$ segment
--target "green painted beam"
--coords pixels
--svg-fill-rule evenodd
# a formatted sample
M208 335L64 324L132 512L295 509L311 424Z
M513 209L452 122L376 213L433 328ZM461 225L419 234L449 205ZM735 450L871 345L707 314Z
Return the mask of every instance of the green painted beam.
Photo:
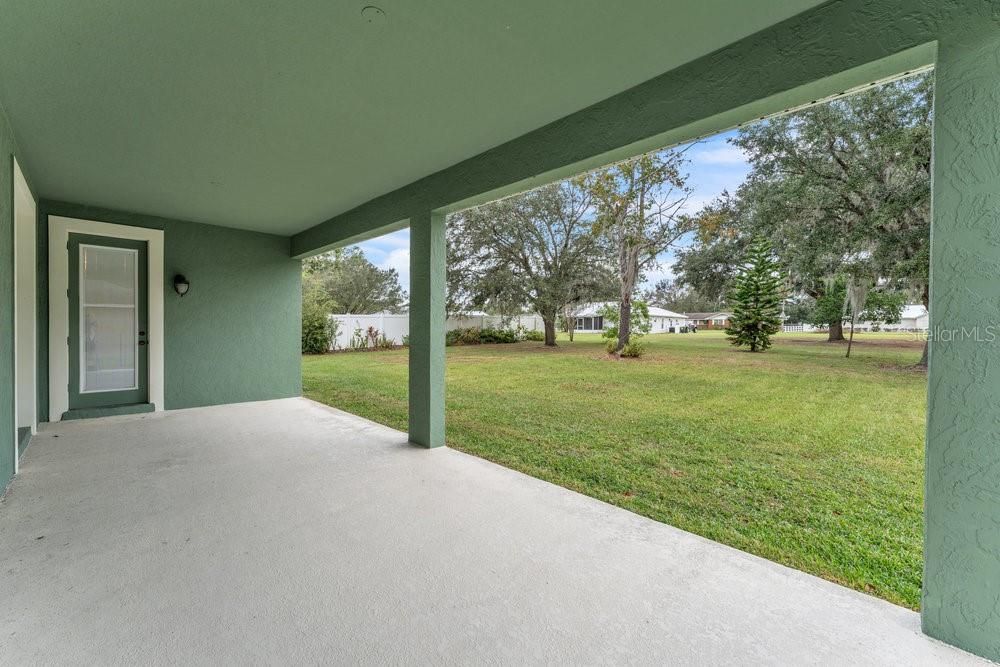
M989 35L958 35L940 43L936 78L931 263L931 332L927 439L926 443L925 562L922 621L925 633L1000 662L1000 281L1000 98L1000 31Z
M445 214L428 212L414 217L410 221L410 298L409 321L409 439L413 443L430 448L444 445L445 393L446 251Z
M944 3L934 0L835 0L739 41L571 115L375 199L292 237L292 256L301 257L351 242L365 231L382 228L419 211L436 210L453 211L557 179L643 151L696 138L933 62L934 41L951 34L981 34L1000 28L994 4L977 0L960 0Z

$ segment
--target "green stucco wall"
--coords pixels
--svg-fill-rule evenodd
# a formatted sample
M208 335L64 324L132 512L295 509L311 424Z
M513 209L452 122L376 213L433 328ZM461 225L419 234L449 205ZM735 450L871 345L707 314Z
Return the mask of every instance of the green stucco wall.
M14 419L14 295L13 284L14 280L13 253L14 236L13 215L14 180L13 165L15 149L13 134L0 105L0 493L13 476L15 457L13 445Z
M4 489L14 474L16 451L14 442L15 418L15 403L14 290L14 162L16 158L30 189L31 178L25 161L19 150L1 100L0 101L0 494Z
M427 447L436 447L445 445L445 360L446 284L447 251L445 214L428 212L410 219L411 236L409 334L410 345L408 382L409 400L409 438L411 442Z
M928 430L926 452L925 567L922 621L926 633L1000 661L1000 30L985 34L967 33L940 40L935 98L931 298L930 311L933 340L930 349Z
M301 300L300 295L301 263L289 257L289 239L285 237L44 200L40 203L39 228L39 408L42 421L48 418L47 304L47 215L56 215L164 230L165 410L294 396L301 394L300 349ZM181 273L191 282L191 291L182 298L172 290L173 275Z

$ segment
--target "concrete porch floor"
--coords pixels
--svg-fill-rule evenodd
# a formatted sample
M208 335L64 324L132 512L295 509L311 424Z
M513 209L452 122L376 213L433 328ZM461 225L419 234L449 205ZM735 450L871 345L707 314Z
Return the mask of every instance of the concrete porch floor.
M918 614L732 549L451 449L425 450L410 446L399 432L300 398L48 425L33 441L0 509L0 590L4 601L0 633L0 663L51 663L385 663L928 664L986 664L920 634Z

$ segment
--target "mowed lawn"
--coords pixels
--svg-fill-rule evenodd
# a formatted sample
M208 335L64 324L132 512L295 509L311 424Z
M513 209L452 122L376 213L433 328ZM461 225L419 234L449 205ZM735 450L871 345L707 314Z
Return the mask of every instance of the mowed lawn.
M579 336L571 343L563 337L554 349L535 343L447 348L447 441L450 446L686 530L912 608L919 606L922 562L923 449L926 396L926 373L915 369L923 344L906 335L870 334L857 337L851 359L844 359L844 345L827 343L822 335L781 334L767 353L752 354L732 348L718 332L647 336L649 354L640 360L609 359L597 335ZM404 431L407 425L407 351L341 353L303 358L304 394L311 398Z

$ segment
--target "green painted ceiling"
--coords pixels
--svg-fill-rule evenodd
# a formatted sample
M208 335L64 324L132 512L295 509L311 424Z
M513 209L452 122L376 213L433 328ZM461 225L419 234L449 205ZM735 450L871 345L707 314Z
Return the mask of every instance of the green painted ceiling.
M8 113L34 184L42 197L289 235L563 116L818 4L822 0L542 0L374 0L385 12L385 21L369 24L361 16L366 1L181 0L0 0L0 99Z

